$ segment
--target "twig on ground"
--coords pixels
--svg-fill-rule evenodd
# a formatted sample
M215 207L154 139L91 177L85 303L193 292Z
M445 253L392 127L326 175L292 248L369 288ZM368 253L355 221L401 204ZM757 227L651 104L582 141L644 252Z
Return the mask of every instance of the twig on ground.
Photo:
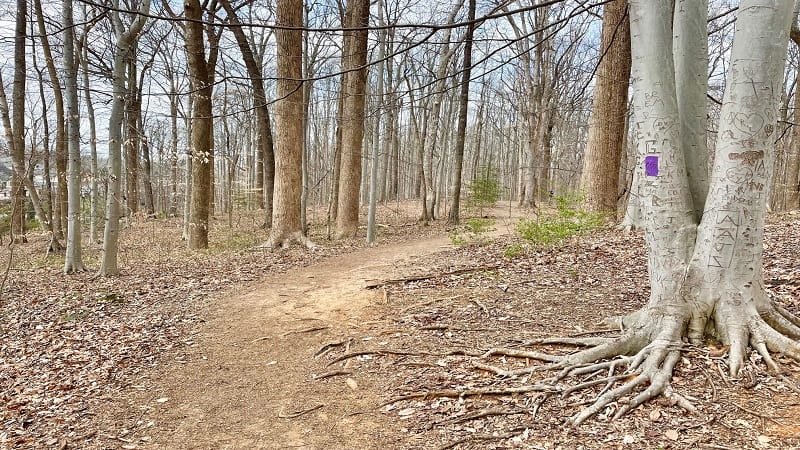
M413 275L396 279L378 280L372 280L365 285L365 289L374 289L390 285L398 284L402 284L413 281L420 281L448 276L465 274L467 273L485 270L493 270L499 268L499 265L492 265L490 266L483 266L460 269L447 272L443 272L430 274Z
M410 310L427 306L437 302L442 302L457 299L464 296L464 294L461 294L452 296L440 298L436 298L409 306L399 311L398 315L404 314Z
M334 370L317 375L313 375L311 379L317 380L321 380L332 377L344 375L349 375L353 373L351 371L343 370Z
M446 421L445 423L455 424L492 416L503 415L514 415L527 413L523 410L509 410L497 408L488 408L490 409L485 409L468 413L458 417L456 417Z
M340 356L334 359L328 363L328 366L359 356L372 355L391 355L414 356L441 356L441 355L428 352L414 352L394 350L377 350L373 351L361 351L348 353Z
M325 406L324 404L318 404L318 405L305 409L286 414L282 413L282 412L278 414L278 418L289 419L298 417L314 411L321 408Z
M320 357L326 354L331 351L335 348L344 345L346 342L346 340L342 340L340 341L328 343L322 346L313 356L315 359Z
M286 337L292 334L298 334L307 333L324 330L331 328L328 326L317 326L315 327L311 327L299 330L296 330L288 331L282 334L282 337Z
M775 419L765 414L760 413L747 408L730 401L724 401L727 403L739 409L756 417L763 419L768 420L780 426L784 427L786 425Z
M463 443L471 441L489 441L502 440L512 438L522 433L522 431L515 432L493 435L495 434L491 434L473 435L456 440L448 443L438 448L438 450L447 450L455 447Z
M455 390L443 390L425 391L407 394L395 398L388 401L381 405L382 407L402 401L421 398L435 398L440 397L457 398L473 396L508 395L535 392L558 392L558 388L553 386L539 384L529 385L516 387L502 388L486 388Z

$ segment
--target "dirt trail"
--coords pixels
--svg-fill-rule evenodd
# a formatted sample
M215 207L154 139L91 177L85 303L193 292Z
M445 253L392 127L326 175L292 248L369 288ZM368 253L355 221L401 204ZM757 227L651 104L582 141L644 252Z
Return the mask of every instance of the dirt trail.
M451 248L450 238L443 236L365 249L332 258L311 266L268 277L248 291L218 300L209 307L207 318L183 356L152 376L156 387L147 392L141 420L144 426L136 432L157 448L272 449L348 449L397 447L400 426L375 410L385 392L354 375L358 386L354 389L340 376L321 381L312 379L313 374L329 370L312 357L323 345L359 333L358 329L376 317L370 305L383 301L381 291L364 290L365 281L394 278L425 270L417 265L417 259ZM513 221L508 209L492 211L500 218L491 234L500 235L509 232Z

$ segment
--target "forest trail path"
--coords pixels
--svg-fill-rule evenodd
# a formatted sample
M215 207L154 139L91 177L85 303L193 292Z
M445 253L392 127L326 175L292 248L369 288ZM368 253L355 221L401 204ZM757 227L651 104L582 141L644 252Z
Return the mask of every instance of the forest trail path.
M212 303L184 358L163 368L153 377L156 387L147 394L151 399L142 420L154 424L146 432L155 448L182 449L334 449L393 448L402 425L389 423L387 417L376 411L385 393L361 380L354 390L341 375L323 381L312 379L313 373L329 370L313 357L324 345L351 336L359 336L359 328L377 316L370 305L384 301L382 290L366 290L365 285L369 280L391 279L425 271L421 259L453 247L448 236L440 236L369 248L330 258L314 265L269 276L245 292L231 294ZM489 235L499 236L512 232L520 213L515 209L503 208L492 211L497 220Z

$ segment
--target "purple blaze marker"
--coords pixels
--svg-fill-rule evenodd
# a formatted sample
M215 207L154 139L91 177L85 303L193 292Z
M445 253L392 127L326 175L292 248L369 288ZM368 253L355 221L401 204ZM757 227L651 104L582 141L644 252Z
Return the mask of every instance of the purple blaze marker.
M658 162L658 156L651 155L645 157L645 171L647 176L658 176L659 171Z

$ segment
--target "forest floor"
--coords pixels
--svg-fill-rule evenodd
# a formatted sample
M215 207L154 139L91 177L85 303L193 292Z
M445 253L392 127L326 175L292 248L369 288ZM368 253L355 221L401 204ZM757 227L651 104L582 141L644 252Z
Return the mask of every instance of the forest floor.
M361 239L330 245L321 229L312 229L312 238L323 244L314 252L295 248L272 252L252 247L267 237L254 220L233 225L215 224L211 250L197 254L183 250L176 221L168 231L161 220L134 222L123 237L123 277L61 276L57 259L40 255L44 240L16 247L8 279L0 291L0 448L417 449L477 449L510 448L544 449L673 448L750 449L800 447L800 364L782 359L787 378L768 373L755 355L739 380L725 376L724 350L713 345L689 348L676 370L674 389L693 400L702 414L692 417L664 400L655 400L612 422L614 405L581 427L565 426L563 421L594 398L602 386L544 399L536 392L510 392L551 375L545 372L509 379L476 367L476 362L512 369L534 362L508 357L480 357L493 347L518 347L560 353L572 348L536 345L535 340L555 336L587 335L601 318L632 312L644 303L648 294L644 243L640 235L607 230L570 238L554 246L532 247L515 236L514 225L522 213L512 208L493 209L494 228L465 245L454 246L443 224L423 227L415 223L412 206L382 209L379 245L366 248ZM767 228L765 279L773 295L794 312L800 312L800 215L773 216ZM97 247L87 260L96 267Z

